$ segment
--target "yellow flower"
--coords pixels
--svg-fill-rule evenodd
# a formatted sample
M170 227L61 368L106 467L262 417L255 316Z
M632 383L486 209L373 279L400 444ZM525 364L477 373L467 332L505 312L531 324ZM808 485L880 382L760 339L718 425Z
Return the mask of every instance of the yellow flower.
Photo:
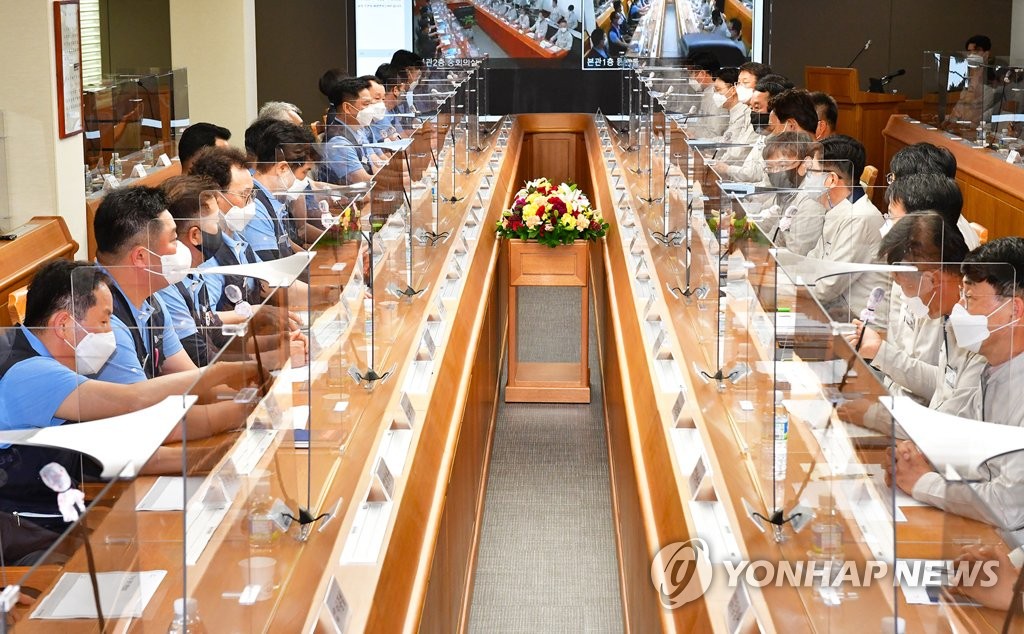
M570 214L566 214L561 217L560 224L568 230L572 230L576 229L576 218Z
M537 205L532 203L528 203L523 207L522 214L524 219L530 217L536 216L538 207Z

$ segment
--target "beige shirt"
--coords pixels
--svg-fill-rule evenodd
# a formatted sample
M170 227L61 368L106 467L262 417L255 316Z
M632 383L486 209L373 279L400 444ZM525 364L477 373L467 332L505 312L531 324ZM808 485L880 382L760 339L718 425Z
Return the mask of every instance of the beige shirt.
M881 238L879 229L884 223L883 217L867 196L863 195L854 203L844 200L826 212L821 235L815 247L808 253L808 257L829 261L855 263L877 263L877 253ZM819 280L814 289L815 295L832 318L837 321L847 322L859 318L873 289L879 286L886 290L886 297L875 309L874 325L878 329L885 329L888 321L888 294L891 284L888 275L881 273L866 272L846 275L836 275Z

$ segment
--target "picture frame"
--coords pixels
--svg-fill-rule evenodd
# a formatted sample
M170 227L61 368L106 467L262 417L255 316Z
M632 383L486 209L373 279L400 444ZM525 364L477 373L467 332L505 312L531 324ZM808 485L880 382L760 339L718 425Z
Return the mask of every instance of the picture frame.
M58 112L59 138L64 139L83 132L82 74L81 43L79 0L57 0L53 3L54 23L54 40L56 67L56 93Z

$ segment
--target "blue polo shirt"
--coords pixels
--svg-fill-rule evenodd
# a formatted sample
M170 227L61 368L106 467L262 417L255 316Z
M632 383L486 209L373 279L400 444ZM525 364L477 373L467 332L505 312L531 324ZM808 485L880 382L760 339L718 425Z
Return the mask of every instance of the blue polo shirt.
M197 333L198 329L186 302L176 287L171 286L156 292L171 319L172 326L180 341ZM223 289L223 276L216 274L203 275L195 274L189 274L182 282L190 292L194 306L201 307L200 296L201 291L205 286L208 296L210 310L215 310ZM215 261L207 260L201 264L199 268L216 265Z
M12 366L0 379L0 430L12 430L49 427L64 424L64 420L56 417L56 410L80 385L89 379L66 367L52 357L40 340L28 329L18 326L38 355L21 361Z
M148 300L144 300L141 306L135 306L128 302L133 314L134 323L129 325L124 323L115 315L110 319L117 346L111 357L95 378L113 383L131 384L143 381L147 378L136 353L135 344L130 328L141 329L145 327L155 310ZM164 322L160 354L166 359L183 350L182 346L173 326L172 318L164 305ZM153 354L149 337L143 336L146 354ZM115 287L111 292L122 292L118 283L111 277ZM103 266L97 265L101 270L106 271Z
M274 223L280 224L285 235L288 235L283 223L287 215L286 206L275 198L267 188L258 181L254 180L254 186L265 193L273 208L269 210L258 197L254 199L255 205L255 215L241 232L243 239L249 243L253 250L258 251L273 250L278 248L277 238L274 227Z
M331 138L324 146L325 158L336 178L340 180L340 184L349 184L349 176L360 170L372 175L373 171L366 149L360 147L366 142L366 137L360 132L348 126L338 123L342 129L341 133Z

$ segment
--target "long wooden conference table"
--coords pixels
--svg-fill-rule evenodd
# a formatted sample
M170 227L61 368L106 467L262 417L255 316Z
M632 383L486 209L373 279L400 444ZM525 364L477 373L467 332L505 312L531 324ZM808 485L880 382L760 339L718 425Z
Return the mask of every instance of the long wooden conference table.
M778 632L878 630L883 617L899 614L910 632L998 631L1004 614L975 607L910 605L889 578L866 587L828 592L812 587L727 588L723 560L803 561L812 549L812 529L759 530L747 508L770 513L774 493L790 501L810 465L831 463L821 428L791 416L786 477L764 473L764 431L771 428L775 390L783 388L773 375L757 370L777 355L758 327L776 308L814 317L815 305L803 287L777 293L784 283L764 244L740 243L731 258L742 256L747 279L759 301L742 301L719 289L722 241L685 206L687 190L703 201L705 215L732 205L715 187L713 175L673 121L657 120L641 132L639 147L667 142L662 155L671 158L668 189L645 169L660 175L664 163L652 152L622 150L628 144L602 117L557 114L520 116L483 139L483 149L465 148L465 136L439 156L436 204L428 187L410 189L406 222L448 237L435 241L381 231L371 302L353 275L367 256L352 243L319 246L310 265L312 284L342 283L359 292L307 312L313 355L307 368L285 368L239 432L192 443L189 451L223 452L187 506L188 511L135 511L155 478L118 479L99 495L85 518L98 571L168 571L139 618L107 622L107 631L163 631L171 619L172 601L184 594L197 599L207 631L330 632L441 632L466 631L507 333L504 250L491 229L521 182L539 176L574 180L604 214L611 227L605 240L591 244L591 294L608 443L623 612L630 632ZM992 527L923 507L906 507L904 523L883 514L887 502L873 486L855 506L848 489L816 476L814 486L831 497L844 535L840 559L861 565L881 557L948 559L962 543L998 543ZM703 595L673 610L664 607L651 561L661 548L698 537L725 551L712 552L714 581ZM270 544L254 544L244 527L260 473L270 475L271 496L321 517L301 542L295 525ZM832 424L853 465L879 464L890 443L885 434L857 434L831 413ZM833 333L818 333L793 345L791 362L847 360L849 350ZM80 548L62 568L46 564L27 573L19 584L45 598L62 572L88 570L87 554ZM92 619L32 620L32 605L14 606L15 631L97 631ZM240 562L272 558L272 587L247 598ZM408 154L421 157L444 146L446 120L418 131ZM662 237L684 226L690 214L692 286L707 285L700 293L686 293L681 243ZM394 372L368 390L352 381L345 370L368 365L372 345L374 370ZM848 388L873 399L882 389L858 360ZM743 360L753 371L732 381L715 381L715 371ZM308 409L308 448L296 442L295 422ZM387 294L390 284L422 291L409 299ZM373 329L365 323L367 306L373 313Z

